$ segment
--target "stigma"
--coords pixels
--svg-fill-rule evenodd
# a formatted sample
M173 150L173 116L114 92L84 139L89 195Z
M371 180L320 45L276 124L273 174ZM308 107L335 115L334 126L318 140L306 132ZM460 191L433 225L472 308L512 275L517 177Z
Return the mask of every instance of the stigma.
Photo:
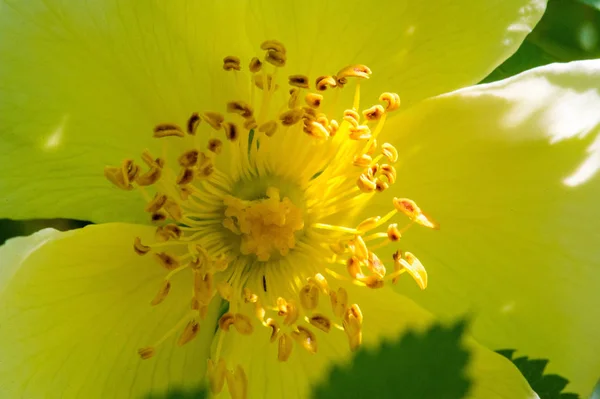
M382 213L358 220L376 196L391 189L398 177L394 166L400 156L393 144L378 142L388 116L400 107L400 97L394 93L382 93L375 104L361 107L360 86L373 72L365 65L345 66L334 74L314 77L285 72L288 52L282 43L271 40L261 43L262 56L244 62L235 56L225 56L222 65L224 76L240 84L239 96L210 110L191 110L187 121L161 121L149 134L163 147L159 157L144 149L139 163L132 158L104 169L104 176L121 190L137 190L145 201L144 211L157 230L151 243L132 236L132 250L164 270L164 279L157 283L157 294L149 300L151 306L159 306L171 292L173 275L187 273L192 293L186 314L174 327L138 352L142 359L152 358L162 343L173 338L180 347L197 338L210 304L218 300L226 304L218 322L217 341L208 363L207 377L211 391L216 395L226 387L233 398L247 398L248 382L244 368L221 355L224 337L235 334L256 335L277 345L277 360L286 363L297 349L318 355L318 333L344 335L352 352L361 345L363 328L368 328L368 318L348 294L348 284L375 290L398 281L406 272L422 290L427 286L427 271L414 254L393 249L413 224L435 229L439 226L410 199L394 197ZM390 257L380 258L377 250L391 246ZM347 105L340 93L349 92Z

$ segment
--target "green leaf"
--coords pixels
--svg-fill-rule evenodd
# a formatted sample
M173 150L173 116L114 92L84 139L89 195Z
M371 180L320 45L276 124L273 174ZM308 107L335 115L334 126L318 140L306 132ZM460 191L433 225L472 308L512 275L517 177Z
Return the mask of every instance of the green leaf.
M358 352L351 363L345 366L336 366L331 372L328 379L315 389L314 397L318 399L345 398L376 398L380 399L393 398L434 399L459 399L464 397L469 390L470 382L466 375L465 368L469 359L469 352L461 345L467 322L461 320L447 327L440 324L433 325L430 329L422 333L410 331L394 342L387 342L375 350L363 349Z
M579 399L579 395L572 393L562 393L570 380L555 374L544 374L544 370L549 361L546 359L530 359L526 356L514 358L515 349L505 349L495 351L513 362L527 380L534 391L539 395L540 399Z
M507 78L532 68L548 64L559 61L556 57L552 56L536 44L530 41L525 41L514 55L509 58L482 81L482 83L487 83Z

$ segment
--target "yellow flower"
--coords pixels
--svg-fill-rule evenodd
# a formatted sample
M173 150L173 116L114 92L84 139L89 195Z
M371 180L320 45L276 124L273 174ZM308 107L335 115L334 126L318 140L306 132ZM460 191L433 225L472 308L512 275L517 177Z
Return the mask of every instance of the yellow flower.
M346 360L360 344L371 345L411 327L424 328L432 319L426 311L388 287L399 278L399 290L443 316L475 311L475 337L493 348L514 347L531 356L549 357L557 370L574 380L573 389L589 390L599 368L594 338L599 331L597 311L582 312L599 280L591 241L597 221L581 222L593 208L595 152L565 183L560 182L585 156L587 142L561 143L591 131L598 121L588 113L600 101L592 86L599 69L594 62L543 68L497 84L438 95L478 81L516 49L544 11L542 1L511 0L458 5L450 1L431 9L423 3L271 2L260 4L208 2L80 2L66 6L57 1L0 4L0 67L2 162L0 215L14 218L63 217L91 220L100 224L65 233L49 230L11 241L0 249L0 393L9 397L136 397L175 386L192 387L207 378L211 391L234 397L305 397L332 363ZM509 362L470 341L474 356L469 372L476 379L470 397L534 398L526 382Z

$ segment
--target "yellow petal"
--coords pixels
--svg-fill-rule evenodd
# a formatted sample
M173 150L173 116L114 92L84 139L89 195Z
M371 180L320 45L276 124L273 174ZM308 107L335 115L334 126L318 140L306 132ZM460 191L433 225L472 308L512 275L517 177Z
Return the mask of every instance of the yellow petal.
M420 99L477 83L515 51L543 14L546 2L542 0L516 0L474 1L462 4L454 1L439 1L434 4L424 1L389 1L385 0L366 2L358 0L330 1L310 0L290 3L273 0L265 0L260 4L253 2L249 14L248 35L255 41L276 38L286 44L290 73L322 75L333 74L348 64L367 64L374 73L369 82L364 85L364 96L374 102L381 92L390 90L399 92L404 104L411 104Z
M23 218L63 217L96 221L147 221L147 216L141 210L141 201L107 183L102 173L105 165L119 165L124 158L137 158L145 148L156 150L157 140L152 140L153 128L158 124L168 122L184 123L192 113L201 110L219 110L232 98L234 79L223 80L222 59L230 52L239 56L248 56L241 23L243 8L231 7L221 2L191 2L186 1L131 3L109 0L87 3L37 0L0 5L0 116L0 166L0 217Z
M306 326L316 338L316 343L310 340L311 347L305 349L306 341L301 339L304 335L304 329L300 331L299 337L291 342L292 352L285 362L278 361L279 346L277 341L270 342L271 328L257 327L252 335L242 335L229 332L219 332L223 337L221 355L226 359L229 370L241 365L248 378L248 398L267 397L305 398L310 396L312 386L327 378L328 369L335 363L350 361L352 354L346 334L334 328L327 332L309 325ZM363 337L363 345L370 347L378 345L383 338L396 339L410 327L421 331L427 328L434 320L432 316L409 299L385 288L374 290L348 285L346 289L352 302L358 303L364 317L362 325ZM523 377L511 362L467 338L466 344L473 356L467 370L468 376L474 379L469 398L474 399L532 399L536 397ZM329 301L321 301L320 312L328 314ZM282 330L280 337L285 337Z
M410 281L399 287L435 313L451 315L469 310L475 313L474 337L491 348L517 348L523 355L550 359L548 370L565 376L573 382L567 389L585 395L591 392L600 371L600 308L596 306L600 281L600 254L598 249L600 177L597 172L600 167L600 113L600 94L597 88L600 77L600 61L587 61L539 68L499 83L471 88L427 101L390 121L386 128L389 139L400 149L397 191L379 199L388 204L394 194L412 198L441 224L439 232L415 227L403 235L403 247L416 254L429 273L429 287L423 292L416 292Z
M0 339L0 382L0 397L53 398L81 398L140 397L151 392L164 394L170 386L194 387L203 381L207 354L214 330L217 308L210 310L206 319L201 322L200 332L196 338L181 348L176 345L178 333L159 346L153 359L141 360L137 349L151 345L176 324L189 307L191 276L175 276L169 296L159 305L152 307L150 303L161 283L165 273L152 259L135 254L132 249L131 236L152 237L153 228L126 224L106 224L63 233L47 229L30 237L13 239L0 248Z

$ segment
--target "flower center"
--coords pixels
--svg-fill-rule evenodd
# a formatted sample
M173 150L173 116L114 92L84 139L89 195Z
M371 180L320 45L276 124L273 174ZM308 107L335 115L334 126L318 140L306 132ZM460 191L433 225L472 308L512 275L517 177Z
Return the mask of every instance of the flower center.
M240 252L245 255L254 254L261 261L268 261L272 256L277 254L284 256L288 254L290 250L295 247L296 242L295 233L302 230L305 226L301 209L296 206L286 197L281 200L279 189L270 186L266 193L267 199L247 201L231 196L224 197L225 211L223 225L235 234L241 237Z
M240 83L239 97L225 103L227 114L211 111L193 112L183 127L173 122L157 124L152 135L162 143L162 157L155 157L147 150L142 153L145 170L131 159L125 159L119 167L107 166L103 174L118 188L125 190L137 189L146 201L145 211L157 226L153 243L134 238L134 251L143 256L149 254L167 273L150 305L157 306L169 295L173 275L188 272L193 292L188 311L178 323L150 346L138 350L143 360L153 356L157 347L179 331L178 346L195 339L211 302L226 301L227 310L219 319L215 345L207 366L211 391L216 394L222 390L226 381L231 397L245 398L248 384L244 368L228 359L226 345L236 335L262 334L277 346L277 360L284 362L290 357L295 344L312 353L318 352L317 329L325 334L344 333L352 351L362 342L363 316L358 303L354 303L344 287L353 284L373 290L396 281L407 272L423 290L427 284L426 270L412 253L397 251L388 259L381 259L374 251L398 242L410 226L417 224L436 229L437 225L409 198L393 198L386 214L355 220L375 195L388 190L396 182L398 153L393 144L377 143L389 114L401 105L398 94L382 93L379 104L360 109L360 82L372 73L365 65L349 65L333 75L319 76L311 87L309 76L290 75L283 81L280 74L287 61L286 48L278 41L265 41L261 46L265 57L252 59L244 72L238 57L226 56L222 63L226 74L235 74L235 82L251 82L250 86ZM352 78L356 83L351 106L333 118L341 100L339 94ZM408 218L403 226L391 221L400 214Z

